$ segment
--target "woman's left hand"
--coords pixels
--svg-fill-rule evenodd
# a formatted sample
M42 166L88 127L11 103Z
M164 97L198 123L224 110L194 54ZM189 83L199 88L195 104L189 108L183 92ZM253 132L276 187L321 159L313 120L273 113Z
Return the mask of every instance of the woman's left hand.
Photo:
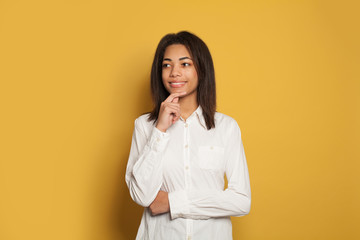
M163 191L159 191L154 201L149 206L151 213L153 216L168 212L170 211L168 196L168 193Z

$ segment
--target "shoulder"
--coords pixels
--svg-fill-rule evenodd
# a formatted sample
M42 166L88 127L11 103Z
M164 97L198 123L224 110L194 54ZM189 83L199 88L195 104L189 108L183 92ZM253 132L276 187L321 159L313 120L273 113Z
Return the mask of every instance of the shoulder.
M221 128L225 130L232 131L236 130L240 131L239 125L235 119L225 114L218 112L216 112L215 115L215 127L217 128Z
M152 129L154 125L154 121L149 120L150 113L147 113L143 114L135 119L135 123L134 124L136 129L141 131L145 133L146 132L150 129Z
M141 115L135 119L135 123L140 123L147 122L150 115L150 113L146 113Z
M238 125L236 120L233 118L225 114L218 112L216 112L215 115L215 122L216 120L215 124L216 123L224 125L222 124L232 125L230 126L236 125L236 126Z

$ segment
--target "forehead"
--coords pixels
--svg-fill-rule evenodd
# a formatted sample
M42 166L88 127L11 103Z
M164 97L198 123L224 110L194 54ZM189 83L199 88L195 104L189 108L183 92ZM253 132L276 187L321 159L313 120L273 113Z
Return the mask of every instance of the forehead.
M190 59L190 54L188 50L185 46L186 45L178 44L174 44L170 45L165 49L164 58L174 58L189 57Z

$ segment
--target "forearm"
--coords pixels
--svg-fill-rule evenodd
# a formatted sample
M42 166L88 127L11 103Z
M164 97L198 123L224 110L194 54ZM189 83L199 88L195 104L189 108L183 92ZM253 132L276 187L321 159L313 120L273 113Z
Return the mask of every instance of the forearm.
M134 166L134 170L128 173L126 179L130 194L133 200L138 204L147 208L155 198L162 184L162 172L161 159L155 154L151 152L142 156L139 160L139 164Z
M233 189L226 189L225 191L208 189L210 190L181 191L177 191L169 194L170 210L172 219L180 217L195 219L207 219L213 217L240 216L248 214L250 210L251 196L243 191L237 191Z
M162 160L163 152L168 140L168 136L162 133L158 130L154 129L148 141L142 139L145 138L135 131L126 172L126 180L132 199L137 203L147 208L155 198L160 189L163 180L162 177Z
M238 134L227 134L233 138L230 139L226 149L224 159L226 159L225 172L228 182L228 188L225 190L208 187L193 189L186 189L169 193L170 210L172 218L183 217L197 219L207 219L213 217L240 216L248 214L250 210L251 200L251 195L249 175L244 151L239 128L235 124L235 131L230 131Z

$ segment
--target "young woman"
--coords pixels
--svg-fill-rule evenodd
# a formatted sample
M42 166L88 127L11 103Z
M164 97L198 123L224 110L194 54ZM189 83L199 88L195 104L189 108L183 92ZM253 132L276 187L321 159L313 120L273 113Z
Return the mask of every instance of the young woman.
M239 128L235 120L223 114L216 112L216 102L215 79L212 57L205 43L199 38L193 34L184 31L176 34L168 34L161 39L156 51L151 72L151 88L154 105L153 111L136 119L131 148L126 173L126 182L133 200L145 208L136 239L163 240L191 239L198 240L225 240L232 239L232 228L230 216L242 216L249 213L251 198L248 170ZM225 173L228 181L228 187L224 191L224 177Z

